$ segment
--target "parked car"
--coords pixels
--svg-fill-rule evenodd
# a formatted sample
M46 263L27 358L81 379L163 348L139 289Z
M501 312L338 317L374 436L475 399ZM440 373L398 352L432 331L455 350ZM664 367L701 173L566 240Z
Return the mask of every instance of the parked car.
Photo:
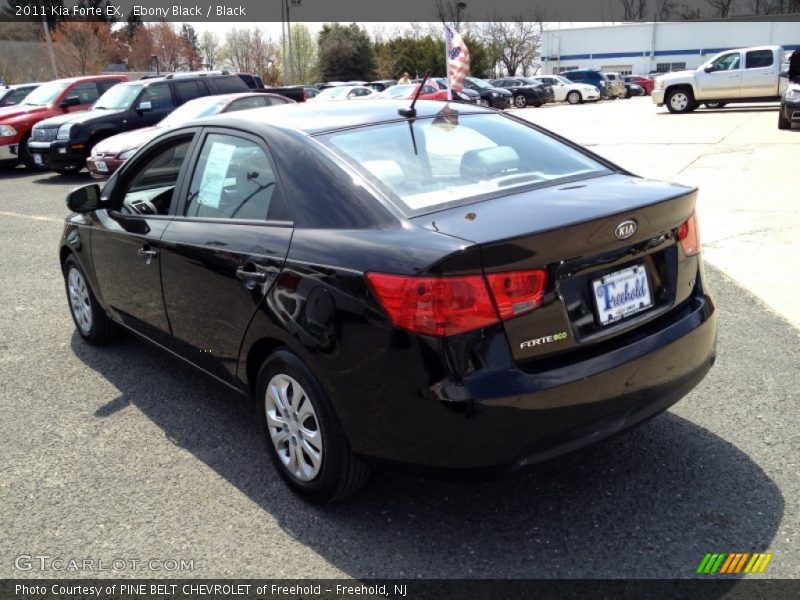
M566 78L560 75L546 75L533 78L552 87L554 95L554 101L559 102L565 101L571 104L579 104L588 101L596 101L600 99L600 93L597 87L593 85L573 82Z
M418 96L418 100L427 100L448 101L446 82L443 88L436 79L429 79L423 86ZM398 85L388 88L383 92L379 93L377 97L392 99L405 99L409 100L414 98L420 88L421 83L416 83L409 85ZM452 90L452 101L471 104L476 103L472 96L461 91ZM473 92L477 97L479 94Z
M480 94L476 91L467 87L462 87L460 91L452 93L454 101L476 104L480 104ZM440 90L448 90L448 83L446 78L431 78L430 81L434 85Z
M591 85L595 87L600 95L600 99L614 99L617 97L611 86L610 81L604 73L596 69L576 69L578 70L565 71L562 75L569 80L573 82Z
M328 101L361 100L377 97L378 93L374 89L364 86L357 86L343 85L326 88L319 92L313 99L309 99L309 101L319 102Z
M507 108L512 105L513 99L512 93L508 90L496 87L480 79L468 76L465 80L464 87L471 89L479 93L480 97L480 104L486 107L502 109Z
M131 330L254 399L262 438L278 472L297 493L317 503L342 498L365 482L372 464L396 463L503 472L569 452L638 425L674 404L702 380L715 359L716 313L704 272L695 214L696 188L642 179L594 154L522 120L478 106L460 106L455 119L443 113L443 102L418 101L415 115L403 116L407 101L346 102L332 110L324 103L307 103L215 116L171 129L154 138L116 172L102 190L96 183L70 192L66 205L79 214L67 217L58 254L70 310L80 337L91 345L110 342L118 330Z
M638 85L644 89L647 95L651 95L655 83L654 79L650 77L642 75L629 75L624 77L625 83L629 83Z
M313 87L301 85L297 85L295 86L269 87L263 89L262 91L272 94L277 94L283 96L296 102L304 102L319 95L319 90Z
M41 85L41 83L29 83L25 84L17 84L0 86L0 107L11 106L18 104L23 101L27 95Z
M487 83L495 87L508 90L512 95L512 103L517 108L524 108L529 105L539 107L548 101L548 94L543 85L539 82L533 84L527 83L518 78L503 78L499 79L491 80ZM554 100L551 88L549 94L550 101Z
M168 129L182 125L194 119L230 112L294 103L294 101L281 95L256 92L239 93L202 97L186 102L152 127L144 127L109 137L95 144L86 162L87 168L91 176L96 179L105 179L113 173L141 147L153 138Z
M792 122L800 122L800 49L793 52L790 58L786 76L788 84L782 96L778 122L778 129L790 129Z
M95 144L112 135L156 124L178 106L195 98L226 93L232 90L243 92L250 90L237 75L201 75L142 80L121 84L110 89L97 100L90 110L74 114L63 115L42 121L34 127L29 148L36 164L63 174L79 170L83 167Z
M627 99L636 96L646 96L647 94L644 88L637 84L626 82L624 84L625 93L622 97Z
M0 108L0 167L11 168L21 163L30 168L35 167L34 160L29 151L29 142L32 128L40 121L55 116L87 109L104 92L118 83L128 81L128 77L121 74L70 78L56 80L43 84L29 94L20 104Z
M377 92L381 92L392 86L397 85L397 80L393 79L387 80L381 80L369 82L366 86L371 88Z
M626 90L623 78L621 74L617 72L605 72L606 77L609 82L610 89L615 98L621 98L626 97Z
M696 69L665 74L657 77L652 95L652 102L658 106L666 106L671 113L686 113L695 110L702 103L711 108L719 108L733 102L774 102L779 101L787 83L779 74L783 50L780 46L759 46L731 50L718 53Z

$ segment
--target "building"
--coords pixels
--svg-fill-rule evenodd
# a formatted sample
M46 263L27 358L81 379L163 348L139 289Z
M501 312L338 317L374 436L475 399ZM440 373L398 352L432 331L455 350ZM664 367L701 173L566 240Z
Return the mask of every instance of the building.
M553 30L545 30L542 35L542 73L552 74L582 68L593 68L630 74L656 73L697 68L713 55L732 48L762 45L781 45L787 50L800 49L800 22L787 20L765 21L730 21L715 21L652 22Z

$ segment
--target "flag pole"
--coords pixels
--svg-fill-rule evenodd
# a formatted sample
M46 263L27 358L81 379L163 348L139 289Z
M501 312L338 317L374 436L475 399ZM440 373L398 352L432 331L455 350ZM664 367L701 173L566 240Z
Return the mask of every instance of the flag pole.
M443 23L445 27L445 42L446 68L447 94L448 101L452 101L452 93L450 75L450 63L449 54L450 56L447 32L447 27L446 23Z

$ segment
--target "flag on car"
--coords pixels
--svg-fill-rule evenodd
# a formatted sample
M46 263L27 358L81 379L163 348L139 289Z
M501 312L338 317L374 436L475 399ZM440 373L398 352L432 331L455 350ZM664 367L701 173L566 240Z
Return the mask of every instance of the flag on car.
M459 91L463 88L465 79L469 73L470 67L470 61L469 52L461 36L449 26L445 24L446 34L446 40L448 64L448 82L451 90Z

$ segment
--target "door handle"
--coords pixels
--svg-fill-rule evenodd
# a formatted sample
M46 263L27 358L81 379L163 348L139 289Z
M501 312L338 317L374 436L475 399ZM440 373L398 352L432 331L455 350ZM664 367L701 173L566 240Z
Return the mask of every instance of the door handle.
M254 289L256 285L266 283L268 279L268 274L263 272L247 270L239 266L236 271L236 277L243 281L245 287L249 290Z
M147 246L143 246L143 247L137 250L137 254L144 259L144 263L147 265L151 264L152 260L158 257L159 253L158 250L151 249Z

